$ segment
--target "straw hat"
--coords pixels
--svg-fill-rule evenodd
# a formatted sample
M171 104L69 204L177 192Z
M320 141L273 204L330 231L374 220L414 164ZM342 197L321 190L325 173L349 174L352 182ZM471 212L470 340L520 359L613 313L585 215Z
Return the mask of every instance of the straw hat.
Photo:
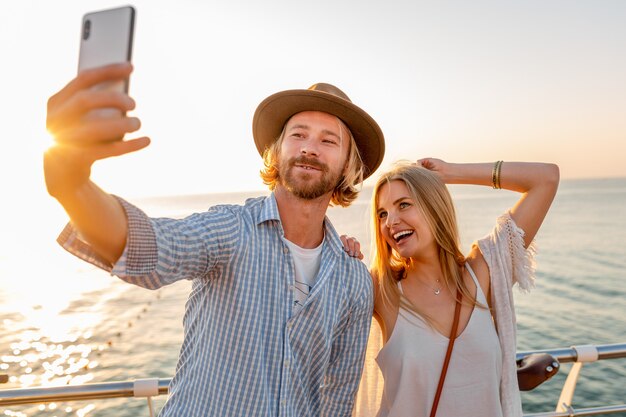
M370 176L381 163L384 156L385 146L383 133L375 120L363 110L351 102L347 95L338 88L332 85L324 83L318 83L305 90L290 90L279 92L268 97L260 103L255 112L253 120L253 135L258 152L262 155L265 149L269 147L278 137L287 121L295 114L305 111L319 111L328 113L336 116L344 122L353 135L361 157L366 168L364 178Z

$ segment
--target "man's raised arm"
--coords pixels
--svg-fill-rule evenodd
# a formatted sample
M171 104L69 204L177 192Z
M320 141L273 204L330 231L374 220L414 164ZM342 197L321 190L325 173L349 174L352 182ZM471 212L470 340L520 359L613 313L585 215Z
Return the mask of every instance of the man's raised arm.
M47 129L54 136L55 144L44 153L44 171L47 189L50 195L57 199L68 214L71 222L83 239L88 242L99 255L113 264L121 255L125 246L128 226L125 213L120 203L90 180L91 167L95 161L132 152L146 147L151 141L146 137L126 141L110 140L140 129L139 118L125 116L97 119L84 117L91 110L102 108L118 108L124 114L135 107L134 101L126 94L117 92L91 89L99 83L127 78L133 70L131 64L117 64L83 71L60 91L49 99L47 109Z

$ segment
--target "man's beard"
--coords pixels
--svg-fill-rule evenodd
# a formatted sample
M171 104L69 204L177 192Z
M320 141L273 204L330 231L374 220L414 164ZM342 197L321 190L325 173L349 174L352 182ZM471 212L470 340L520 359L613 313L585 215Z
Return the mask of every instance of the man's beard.
M312 200L322 196L335 189L341 180L341 173L333 174L327 165L310 158L301 156L288 160L285 164L280 164L279 173L283 186L298 198L308 200ZM311 181L313 175L318 175L315 171L310 174L302 173L294 174L295 164L301 164L310 166L321 171L321 178L316 182Z

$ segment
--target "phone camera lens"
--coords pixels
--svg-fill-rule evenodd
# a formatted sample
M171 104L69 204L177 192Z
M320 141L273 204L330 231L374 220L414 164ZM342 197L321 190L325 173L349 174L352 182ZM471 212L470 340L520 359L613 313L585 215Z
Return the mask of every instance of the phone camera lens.
M91 30L91 22L90 20L86 20L84 23L83 30L83 39L86 40L89 38Z

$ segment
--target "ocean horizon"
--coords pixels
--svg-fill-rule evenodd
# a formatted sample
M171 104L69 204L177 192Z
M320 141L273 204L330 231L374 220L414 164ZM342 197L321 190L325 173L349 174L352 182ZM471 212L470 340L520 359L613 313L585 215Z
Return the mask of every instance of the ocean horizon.
M0 373L9 375L9 383L0 385L0 389L129 380L152 377L167 378L173 375L182 338L182 315L191 283L183 281L153 292L127 284L73 257L51 241L35 252L0 257ZM574 345L626 343L626 178L596 179L563 180L551 210L536 238L538 250L536 287L529 295L514 291L518 324L518 351L567 347ZM497 217L517 200L519 194L485 187L449 186L456 204L463 250L468 251L474 241L490 232ZM626 403L626 359L616 359L584 365L574 399L575 408ZM54 416L127 417L147 414L145 399L113 399L70 403L0 408L0 415L27 417ZM240 204L248 197L268 194L263 191L130 199L152 216L181 217L217 204ZM369 199L372 189L366 186L351 208L329 208L328 215L338 233L354 236L361 242L366 264L369 258ZM381 341L374 325L367 355L363 390L358 399L358 417L373 417L380 394L380 378L374 360ZM525 413L553 411L570 365L565 363L557 375L534 391L522 394ZM156 408L160 409L166 398L155 397Z

